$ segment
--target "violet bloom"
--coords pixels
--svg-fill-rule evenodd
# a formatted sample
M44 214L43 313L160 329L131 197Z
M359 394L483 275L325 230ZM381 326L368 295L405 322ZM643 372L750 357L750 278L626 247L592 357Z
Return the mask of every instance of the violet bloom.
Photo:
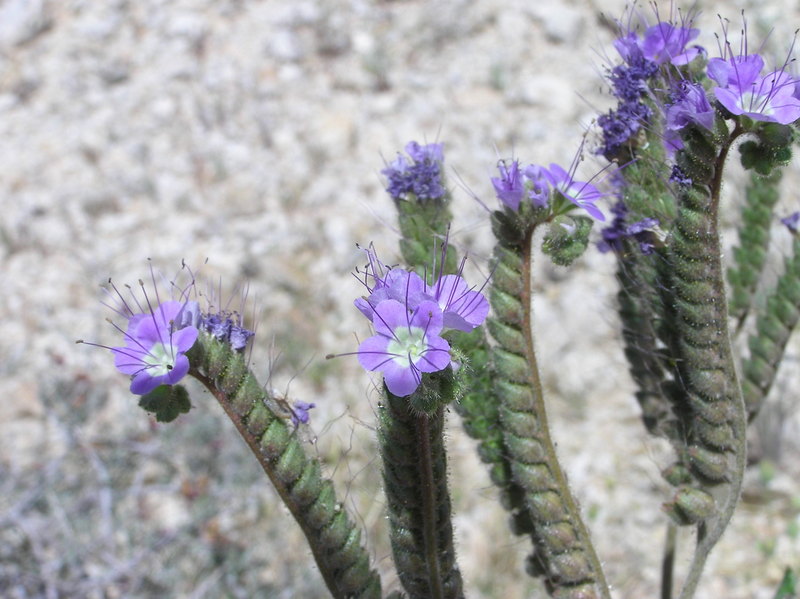
M442 275L433 286L426 286L425 291L426 295L436 301L443 313L443 326L449 328L467 332L471 331L484 322L489 310L489 304L482 293L470 289L464 279L459 275Z
M441 164L443 163L443 144L430 144L423 146L413 141L407 144L405 149L411 160L399 155L381 171L388 179L386 190L395 200L408 199L412 196L418 200L434 200L443 198L446 192L442 184Z
M443 325L443 314L437 303L425 300L411 313L404 304L389 298L374 306L374 323L376 335L367 339L359 346L358 355L360 363L366 370L382 372L387 387L391 393L400 397L411 395L418 387L421 381L421 373L441 371L450 365L449 343L439 336Z
M704 53L704 49L698 45L687 49L686 45L699 36L699 29L676 26L667 22L661 22L648 28L645 32L643 39L631 31L614 41L614 46L627 64L636 64L643 59L659 65L668 62L677 66L687 64Z
M673 165L671 173L668 181L682 187L687 187L691 186L693 182L691 178L677 165Z
M592 216L600 221L604 221L605 217L601 211L595 206L595 202L604 195L592 184L588 182L575 181L572 175L556 164L551 164L549 168L545 171L545 175L554 189L576 206L585 210Z
M518 160L513 160L509 166L503 161L498 162L498 170L501 176L490 178L496 193L497 198L506 206L515 212L519 211L519 206L525 190Z
M710 131L714 128L715 112L709 101L703 88L700 84L681 81L677 89L674 102L667 107L666 114L666 128L673 130L679 130L691 124L697 125Z
M433 143L422 146L417 141L412 141L406 144L405 149L406 153L411 157L414 162L419 163L429 161L440 163L444 162L443 149L443 143Z
M720 58L711 59L708 65L708 76L718 84L714 91L716 97L723 106L734 115L743 115L757 121L774 122L786 125L800 119L800 100L795 95L796 80L783 70L771 72L764 76L760 75L764 62L758 54L744 56L732 57L728 60Z
M597 152L612 161L624 144L630 140L652 116L652 111L648 106L638 101L622 102L616 110L600 116L597 123L601 127L603 134L603 146Z
M359 298L354 301L355 305L370 321L374 321L374 307L383 301L390 299L403 303L411 310L424 300L429 298L424 297L426 285L420 276L413 272L407 271L401 268L392 268L383 276L373 275L372 287L368 282L364 282L370 294L367 298Z
M699 36L699 29L693 28L680 27L666 22L662 22L648 28L645 32L643 40L640 44L644 57L658 64L669 62L674 65L678 66L687 64L705 51L697 45L687 49L687 44Z
M293 407L291 417L291 421L294 426L298 427L300 423L307 424L310 418L309 410L315 408L316 404L298 400L293 402Z
M624 251L623 240L627 238L631 238L638 242L640 250L644 255L651 255L654 250L654 235L653 230L660 224L656 218L646 218L629 225L625 224L629 211L621 199L611 209L614 216L612 223L601 231L602 240L596 245L602 253L613 251L619 253Z
M546 173L546 169L537 165L528 165L523 172L523 178L527 196L531 201L535 207L543 208L547 206L549 199L549 182Z
M190 364L185 354L194 344L198 335L198 328L190 325L179 328L179 323L186 322L186 315L196 312L196 302L167 301L150 310L149 314L138 314L130 317L125 337L125 346L112 348L115 358L115 366L120 372L133 376L130 388L131 392L138 395L145 395L161 385L173 385L180 381L188 372Z
M218 340L228 344L235 350L240 352L244 350L250 338L254 336L255 332L245 328L240 314L223 311L215 314L209 314L202 317L199 325Z
M783 224L788 228L791 233L796 234L798 233L798 225L800 225L800 212L794 212L794 213L784 218L779 221Z

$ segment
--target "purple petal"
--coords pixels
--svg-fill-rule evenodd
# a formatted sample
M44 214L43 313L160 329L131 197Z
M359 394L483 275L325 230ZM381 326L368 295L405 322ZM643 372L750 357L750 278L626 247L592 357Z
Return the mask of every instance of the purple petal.
M396 300L392 299L387 299L374 306L374 313L373 324L377 334L390 338L394 337L394 329L400 326L409 326L408 311L405 306Z
M420 372L412 368L403 368L395 363L391 363L384 371L384 380L386 385L390 392L399 397L411 395L418 387L421 381L421 376Z
M443 312L443 326L463 331L470 331L482 323L488 313L489 307L488 302L482 294L471 290L461 276L454 275L445 275L433 286L428 288L428 293L437 301Z
M388 362L393 360L393 356L387 353L387 348L390 338L383 335L376 335L367 339L361 343L358 349L358 358L360 363L364 369L371 371L379 370L385 366Z
M161 384L161 379L164 377L151 377L147 372L143 371L136 375L133 379L130 386L130 392L137 395L144 395L153 390Z
M443 324L443 313L438 303L433 301L423 301L415 310L411 318L408 322L408 326L421 328L425 331L427 336L436 335L442 330Z
M199 332L197 328L193 327L187 327L175 332L172 336L171 343L174 351L179 352L185 352L192 348L198 336Z
M423 372L436 372L445 369L449 364L451 359L449 354L450 348L449 343L443 338L434 335L430 335L426 337L428 348L421 357L415 362L414 366Z
M148 355L148 351L138 347L116 347L111 350L114 355L114 360L115 366L121 373L131 375L139 373L145 367L144 360Z
M160 377L155 377L163 380L162 384L167 384L172 385L180 381L188 373L190 366L188 358L185 355L181 354L176 356L171 370L167 374Z

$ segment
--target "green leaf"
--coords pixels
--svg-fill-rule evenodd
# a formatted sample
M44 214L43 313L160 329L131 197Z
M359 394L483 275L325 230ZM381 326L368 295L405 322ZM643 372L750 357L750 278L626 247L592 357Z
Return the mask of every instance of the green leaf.
M142 396L139 402L139 406L148 412L155 414L157 422L171 422L177 418L181 413L188 413L191 407L191 405L188 393L184 387L180 385L161 385L149 393Z
M785 572L784 576L776 593L774 599L795 599L798 595L798 578L791 568L787 568Z
M549 255L553 263L562 266L568 266L585 251L593 222L590 218L582 216L574 216L570 217L558 216L551 224L545 236L542 247L545 254Z

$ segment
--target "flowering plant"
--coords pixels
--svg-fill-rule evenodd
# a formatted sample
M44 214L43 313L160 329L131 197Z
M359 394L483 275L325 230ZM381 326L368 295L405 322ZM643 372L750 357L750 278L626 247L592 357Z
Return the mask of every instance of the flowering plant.
M489 216L495 241L487 282L474 286L450 244L451 196L444 173L444 143L411 143L381 171L398 214L402 265L386 266L370 245L364 269L355 271L366 291L353 302L373 331L351 352L378 383L378 439L394 568L404 594L416 598L465 596L453 538L444 431L446 415L451 407L477 445L504 507L511 515L512 533L530 541L532 551L524 567L552 598L610 598L612 588L556 451L551 434L533 328L533 261L540 251L559 267L572 264L594 245L616 263L621 336L644 428L673 452L662 468L666 497L661 506L668 541L662 561L661 598L672 599L679 526L695 531L689 566L679 585L681 599L695 597L709 556L733 517L740 498L747 458L747 428L765 402L800 314L800 247L797 211L781 220L791 233L794 247L775 283L762 280L781 171L788 163L800 113L800 84L785 65L765 72L761 55L732 51L725 29L721 56L709 59L690 18L637 27L620 23L615 46L621 61L607 69L609 87L618 104L596 120L597 143L587 133L569 168L501 160L489 182L497 201ZM168 421L189 410L186 377L194 378L212 394L237 427L307 539L320 572L333 597L382 597L382 581L362 543L362 529L340 504L319 458L305 448L303 433L318 402L290 401L257 382L244 353L254 332L246 328L240 312L201 307L194 276L166 301L142 288L144 300L126 298L114 287L123 345L110 347L117 370L131 378L130 389L158 420ZM740 219L739 242L726 272L720 245L721 185L734 147L751 178ZM607 162L594 177L577 174L589 152ZM747 325L752 331L744 353L733 340ZM793 594L794 573L788 572L778 597ZM610 213L614 217L596 234L591 230Z

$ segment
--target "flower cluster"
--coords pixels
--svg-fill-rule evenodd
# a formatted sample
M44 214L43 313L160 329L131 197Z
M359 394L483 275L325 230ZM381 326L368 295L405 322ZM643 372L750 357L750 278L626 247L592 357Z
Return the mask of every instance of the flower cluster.
M145 395L161 385L173 385L180 381L189 371L189 361L185 354L194 345L199 333L198 328L189 323L191 313L198 310L197 302L166 301L150 308L148 313L131 314L124 334L124 346L111 348L114 358L116 368L122 373L132 376L130 391L137 395Z
M243 351L246 347L248 340L256 333L243 327L242 322L242 317L239 313L222 311L218 313L204 314L199 315L199 321L201 328L217 339L228 344L236 351Z
M363 283L370 295L355 300L356 307L372 322L376 334L362 342L358 350L359 361L366 370L382 372L388 390L396 396L409 396L420 386L422 373L442 371L451 365L450 344L441 336L446 329L469 331L482 324L488 314L489 304L481 292L471 289L460 275L441 275L430 285L415 273L401 268L388 268L379 261L371 248L368 252L369 262L365 270Z
M441 169L444 160L443 153L443 144L439 143L428 144L423 146L412 140L404 147L408 157L400 154L380 172L388 178L386 190L395 200L406 200L414 198L418 200L436 200L444 197L445 191Z
M733 115L743 115L757 121L774 122L786 125L800 119L800 100L797 96L797 87L800 82L785 71L785 67L762 75L764 61L758 54L736 55L729 53L730 46L728 44L725 57L711 59L708 64L707 74L717 85L714 89L715 98Z
M610 161L619 155L620 150L652 117L653 111L643 100L648 96L650 83L659 72L660 66L667 64L675 66L684 65L704 54L704 50L698 46L687 48L688 43L698 36L699 30L688 27L679 26L666 22L661 22L648 28L641 38L636 32L629 31L616 40L614 45L624 62L612 68L609 75L614 95L618 100L618 107L599 117L598 124L602 128L603 144L597 151Z
M620 199L612 208L612 212L615 216L611 224L601 231L602 240L598 244L598 249L604 253L611 251L618 252L624 252L623 240L629 238L638 242L641 253L645 255L653 254L655 247L654 243L656 238L654 231L659 224L658 218L646 218L631 224L626 224L628 210L624 202Z
M107 304L114 312L127 321L124 327L114 325L123 335L123 346L108 347L114 355L115 366L122 373L132 376L130 391L137 395L145 395L162 385L175 385L188 373L190 366L187 354L203 331L241 353L254 333L243 326L241 316L236 312L208 310L204 312L197 301L188 299L194 295L195 281L193 275L191 282L182 289L170 282L171 289L177 293L177 299L162 301L159 295L155 274L151 272L154 290L153 300L140 280L143 301L131 291L129 297L124 296L116 286L109 281L113 304Z
M780 219L780 222L785 225L792 234L797 234L800 226L800 212L795 212L784 218Z
M552 164L547 168L536 165L529 165L520 170L519 161L515 160L508 164L502 160L498 165L500 176L490 178L497 197L501 203L515 212L519 212L521 203L525 200L537 208L551 207L552 199L564 198L577 207L581 208L600 221L606 218L595 204L603 195L596 186L589 182L574 180L574 168L569 172L557 164Z

